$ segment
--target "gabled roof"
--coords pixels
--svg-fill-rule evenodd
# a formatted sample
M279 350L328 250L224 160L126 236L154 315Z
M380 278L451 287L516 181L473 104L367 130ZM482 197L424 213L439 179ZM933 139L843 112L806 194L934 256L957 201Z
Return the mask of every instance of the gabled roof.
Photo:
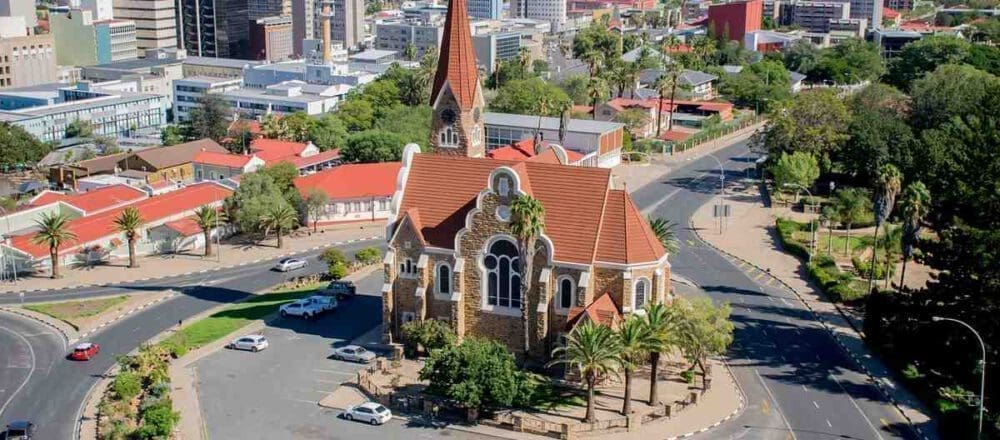
M169 146L147 149L136 152L135 156L141 159L152 166L157 170L163 169L191 162L198 153L204 151L223 153L229 152L213 140L207 138L190 142Z
M531 161L557 164L561 164L559 157L551 143L546 141L541 142L542 151L536 155L534 152L534 140L531 138L527 138L507 146L497 148L488 152L487 157L504 160L523 161L527 160ZM572 150L563 149L566 154L567 164L572 164L582 159L584 155Z
M621 190L610 190L608 196L595 260L628 264L656 261L666 252L653 233L647 222L626 192Z
M460 108L469 109L474 105L478 88L478 70L472 42L471 30L468 20L466 0L452 0L449 4L441 42L438 68L434 80L431 94L432 106L447 81Z
M324 192L333 200L369 197L389 197L394 194L396 187L396 178L401 167L401 162L390 162L386 163L346 164L305 176L294 178L293 183L303 197L307 197L313 189L318 189Z
M679 82L692 86L696 86L704 83L713 81L719 78L714 75L699 71L691 70L684 70L678 77ZM664 74L665 70L661 69L651 68L640 71L639 80L641 84L652 84L656 82L660 76Z
M203 151L196 154L192 162L196 163L234 168L243 168L253 159L254 155L247 155Z
M147 197L146 193L134 187L123 184L116 184L77 194L68 194L51 191L44 191L29 201L29 205L33 207L41 206L61 201L77 208L89 214L93 214L124 204L141 200Z
M163 224L168 228L176 232L183 237L187 237L202 233L204 232L193 217L186 217L179 220L169 221Z
M570 330L585 319L597 324L613 327L622 320L622 315L619 307L609 293L605 293L599 297L585 307L574 307L570 309L567 318L566 329Z
M315 165L340 159L340 149L332 149L320 153L305 157L296 157L288 160L300 169Z
M250 145L250 149L261 159L269 163L293 158L298 156L307 148L307 144L296 142L261 138L253 140Z

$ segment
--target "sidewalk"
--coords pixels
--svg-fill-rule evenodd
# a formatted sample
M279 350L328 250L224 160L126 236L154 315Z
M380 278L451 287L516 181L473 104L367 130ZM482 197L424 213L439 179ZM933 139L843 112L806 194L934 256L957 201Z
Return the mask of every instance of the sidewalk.
M204 258L202 249L191 253L153 255L139 258L139 268L129 269L126 261L115 261L110 264L86 268L61 267L64 276L59 279L48 278L48 271L22 276L16 284L0 284L0 294L81 287L139 281L143 281L194 272L216 270L275 258L290 254L321 248L337 242L374 238L383 236L383 223L367 223L363 225L353 225L349 228L321 230L317 233L308 233L305 227L285 238L285 248L279 249L274 246L274 239L265 240L259 245L222 242L220 259L215 256ZM213 244L213 251L218 252L220 247Z
M797 258L781 250L774 232L775 213L765 206L753 185L747 193L727 195L725 202L731 205L732 216L725 231L720 235L718 225L712 214L712 206L719 202L719 196L701 207L692 218L692 227L702 240L723 253L756 267L760 272L767 273L786 288L794 292L805 305L832 334L837 342L861 367L871 379L893 403L907 420L920 432L920 426L928 426L931 433L938 430L929 412L915 396L893 382L892 373L881 361L870 353L865 345L859 322L852 323L843 310L829 300L806 280L804 264ZM921 432L926 439L928 434Z

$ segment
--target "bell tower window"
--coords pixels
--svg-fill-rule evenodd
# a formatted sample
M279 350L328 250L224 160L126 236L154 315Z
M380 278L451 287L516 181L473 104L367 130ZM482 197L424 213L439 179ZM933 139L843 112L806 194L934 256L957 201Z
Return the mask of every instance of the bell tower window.
M451 125L449 125L440 131L439 136L439 145L453 147L458 146L459 142L459 136L457 130Z

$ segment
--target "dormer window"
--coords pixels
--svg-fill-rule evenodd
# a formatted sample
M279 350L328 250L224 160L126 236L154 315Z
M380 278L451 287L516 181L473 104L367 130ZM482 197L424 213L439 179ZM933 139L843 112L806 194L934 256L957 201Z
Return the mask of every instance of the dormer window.
M454 147L459 145L459 136L457 130L453 126L449 125L440 131L439 136L439 146L443 146Z

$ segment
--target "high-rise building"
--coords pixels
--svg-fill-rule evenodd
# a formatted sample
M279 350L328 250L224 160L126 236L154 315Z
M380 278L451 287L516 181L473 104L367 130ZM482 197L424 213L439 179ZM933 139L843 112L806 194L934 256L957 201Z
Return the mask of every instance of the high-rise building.
M850 0L850 18L857 19L863 19L867 20L869 28L880 28L882 21L884 2L883 0Z
M49 16L50 31L54 38L58 64L70 66L90 66L137 58L136 24L129 20L110 20L94 21L90 10L72 9L66 12L51 12Z
M37 24L37 19L34 0L0 0L0 16L23 17L27 28L33 31L34 28Z
M0 38L0 87L23 87L56 82L58 78L58 72L54 42L54 37L50 34L28 36L26 31L23 35L14 37Z
M289 59L293 54L293 37L292 18L287 16L258 18L250 23L249 37L251 58L256 60L279 61Z
M810 32L823 33L829 32L831 20L845 20L850 18L851 4L846 2L828 1L799 1L789 5L787 17L789 24L796 25Z
M342 43L344 47L350 50L358 49L363 41L365 36L364 25L364 19L365 7L364 0L332 0L332 15L330 23L331 27L331 37L333 41ZM322 22L322 17L316 17L317 22L316 29L319 29Z
M290 16L292 13L292 4L291 0L248 0L248 16L251 22L260 18L280 16Z
M381 23L376 25L376 31L375 48L382 50L391 50L402 56L405 52L406 47L411 44L416 48L418 59L430 49L439 47L443 36L443 27L439 25L407 21Z
M492 75L501 61L506 61L518 59L521 51L521 34L513 32L499 32L473 36L473 40L478 64L487 75Z
M714 4L709 7L708 16L708 25L714 32L716 38L742 42L746 33L761 29L763 14L763 0L749 0L722 4Z
M112 0L80 0L80 9L91 11L94 20L97 21L110 20L114 18L113 11L113 5Z
M495 20L501 18L502 0L468 0L468 10L470 17L485 19L491 19Z
M444 28L444 34L441 44L439 62L431 91L431 103L434 107L431 128L430 151L439 154L455 155L473 157L485 157L484 123L482 114L485 107L483 92L479 81L477 64L465 0L452 0L449 5Z
M140 54L144 54L147 49L174 48L179 47L180 41L178 32L179 20L178 13L174 0L113 0L113 14L116 19L130 20L135 23L137 48Z
M566 23L567 19L567 2L564 0L512 0L510 9L512 18L526 18L542 20L551 22L552 32L558 32L562 30Z
M208 57L248 59L249 53L249 25L247 0L179 0L181 7L181 36L183 47L190 55Z
M296 57L301 57L308 54L303 53L301 41L316 38L315 27L317 23L316 16L316 3L312 0L291 0L291 4L293 27L293 52Z

